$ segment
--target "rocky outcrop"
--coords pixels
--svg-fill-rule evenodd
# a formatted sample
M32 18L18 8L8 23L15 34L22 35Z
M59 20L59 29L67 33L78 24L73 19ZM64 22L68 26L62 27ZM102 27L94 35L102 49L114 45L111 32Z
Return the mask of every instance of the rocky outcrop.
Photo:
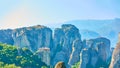
M40 59L41 57L42 62L43 62L48 66L50 66L50 49L45 47L43 48L38 48L40 49L36 52L36 56L37 54Z
M111 63L109 68L120 68L120 42L119 42L113 52L112 59Z
M74 26L74 25L69 24L65 24L61 26L63 27L61 28L59 28L55 29L54 38L54 46L53 51L55 52L56 50L56 53L54 53L53 65L54 65L58 62L60 61L64 61L66 65L67 64L68 64L69 61L71 65L72 64L74 64L70 61L76 60L75 59L77 60L73 62L75 62L79 61L79 54L77 54L78 53L79 53L82 46L81 39L81 37L79 33L79 29ZM71 57L74 55L75 55L76 52L76 55L77 58ZM73 51L74 50L75 48L75 51ZM72 54L72 50L73 52Z
M112 53L110 49L110 40L107 39L102 37L94 39L86 40L81 41L81 36L79 32L79 29L74 26L75 25L68 24L64 24L60 27L62 28L57 28L54 30L54 34L50 28L43 26L40 25L29 27L20 28L12 30L0 30L0 42L10 44L21 47L21 48L25 47L29 48L32 52L36 52L37 50L37 53L36 53L42 60L44 62L49 66L50 65L54 66L59 62L63 60L67 68L69 68L76 63L80 61L80 68L93 68L104 67L108 67L111 57L111 53ZM118 52L117 53L118 55Z
M78 62L79 62L80 58L80 56L79 55L83 47L83 45L81 41L82 40L75 40L73 43L72 48L72 52L70 56L68 64L71 66Z
M10 29L6 29L8 30L0 30L0 42L3 43L9 44L13 45L14 43L12 36L12 30Z
M52 65L54 65L58 62L60 61L64 61L65 63L66 64L73 65L73 64L78 62L80 59L80 58L79 54L81 50L83 45L82 46L81 36L79 32L79 29L74 26L75 25L67 24L63 24L61 28L57 28L55 29L53 37L52 36L52 30L50 28L43 26L40 25L28 27L19 28L12 30L11 29L11 34L9 35L13 42L12 43L13 45L18 46L22 48L25 47L29 49L34 52L37 51L39 51L39 55L42 56L44 56L43 54L49 53L49 52L45 52L43 49L41 52L41 48L45 48L45 47L50 49L50 56L51 61ZM47 62L46 58L45 60L44 58L43 62ZM49 66L49 63L45 63L48 64ZM41 58L43 57L39 57Z
M112 59L111 63L109 68L120 68L120 32L119 35L119 41L116 46L113 52Z
M52 30L51 29L44 26L38 25L36 26L35 26L24 28L15 29L13 32L13 35L12 36L14 41L14 45L16 45L22 48L22 47L26 47L33 51L37 51L38 49L42 47L46 47L51 48L52 46Z
M110 41L108 39L104 38L98 38L96 39L87 40L86 42L86 46L82 51L80 55L81 55L80 58L81 58L80 62L81 62L80 68L92 68L105 67L106 68L109 64L111 55L110 46Z
M88 64L90 58L89 54L89 50L87 49L83 49L80 54L80 61L81 65L80 63L80 68L87 68L87 64Z
M120 68L120 44L119 42L113 52L112 59L111 63L109 68Z
M58 62L55 66L55 68L66 68L65 63L63 62Z

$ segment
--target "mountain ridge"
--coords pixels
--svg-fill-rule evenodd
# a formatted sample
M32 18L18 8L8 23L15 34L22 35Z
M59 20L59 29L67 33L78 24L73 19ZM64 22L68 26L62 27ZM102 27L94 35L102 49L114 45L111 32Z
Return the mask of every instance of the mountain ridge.
M83 67L89 64L89 65L95 67L97 67L93 65L97 64L98 67L102 66L106 66L108 65L107 63L111 61L107 59L110 59L111 57L110 44L110 40L106 38L102 37L95 38L87 40L81 40L81 36L80 31L77 27L71 24L63 24L60 28L56 28L53 32L50 28L43 26L39 26L41 25L36 26L26 27L17 29L12 31L13 32L9 34L11 35L6 35L8 38L4 40L10 40L9 37L10 36L10 39L11 37L13 41L12 44L13 46L17 46L21 48L27 47L25 48L27 48L33 52L39 51L38 52L38 54L37 54L42 60L44 62L48 65L55 66L56 63L60 61L63 61L67 67L68 68L72 67L75 63L80 62L81 62L81 68L85 68ZM10 32L4 31L6 32L1 33L0 37L7 38L4 35L4 34ZM91 53L87 53L87 52L84 54L81 52L85 49L86 49ZM101 59L104 64L99 64L100 60ZM85 62L85 65L84 63L85 59L89 62ZM49 51L45 49L43 48L48 48L49 50ZM103 49L105 52L105 53L102 51ZM85 55L88 55L87 58ZM93 61L96 61L96 62L93 63ZM6 41L5 41L6 43L8 42ZM80 61L83 60L83 62ZM82 54L81 56L79 55ZM80 57L83 56L85 57ZM91 59L92 61L90 61ZM105 57L102 57L103 56ZM45 57L47 58L44 58ZM2 39L0 41L1 41Z

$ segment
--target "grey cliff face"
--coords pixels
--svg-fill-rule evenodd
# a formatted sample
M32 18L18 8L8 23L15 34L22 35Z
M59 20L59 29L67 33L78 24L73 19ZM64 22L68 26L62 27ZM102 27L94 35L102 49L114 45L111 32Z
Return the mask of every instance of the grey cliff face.
M80 68L87 68L87 65L89 61L90 56L89 58L89 50L85 48L85 49L82 50L80 54L80 61L81 65L80 63Z
M72 63L70 62L73 61L74 56L73 58L71 57L75 54L72 53L73 49L73 47L79 46L78 47L78 49L74 48L77 49L73 52L75 53L79 53L81 48L81 43L82 45L81 40L81 36L80 36L78 28L77 28L73 25L69 24L66 24L62 25L62 28L60 28L55 29L54 33L55 31L54 36L54 47L56 48L53 48L58 50L59 51L54 50L52 50L57 52L54 54L53 65L54 65L59 61L64 61L66 65L67 63L68 65L68 62ZM79 61L79 58L77 58L76 61ZM75 55L78 57L79 57L79 55ZM75 40L78 40L76 43Z
M87 40L86 43L85 51L84 48L82 53L81 51L81 58L80 56L81 60L80 59L81 64L80 67L82 68L86 68L93 67L91 68L103 67L107 66L109 64L111 55L110 46L110 41L108 39L104 38L96 38L98 39L95 39ZM84 56L86 57L83 57Z
M3 43L9 44L13 45L14 42L12 36L12 30L10 29L6 29L8 30L0 30L0 42Z
M80 58L80 56L79 55L83 47L83 42L82 44L81 40L78 40L78 39L74 41L72 47L72 52L70 56L68 64L70 65L70 66L75 64L75 63L79 62Z
M35 53L37 54L40 59L41 57L41 59L46 65L50 66L50 49L46 47L42 48L38 48L40 49Z
M52 30L46 27L39 25L37 26L36 26L25 28L16 29L13 31L13 35L12 36L14 41L14 45L16 45L20 47L26 47L33 51L37 51L39 48L44 47L49 47L49 48L53 45L51 44L52 42Z
M109 65L111 57L112 51L111 53L110 46L110 40L107 39L102 37L94 39L86 40L81 41L81 36L78 28L77 28L73 25L69 24L65 24L60 27L62 28L57 28L54 30L54 34L50 28L43 26L40 25L29 27L20 28L12 30L0 30L0 42L9 44L21 47L21 48L26 47L30 49L32 51L36 53L37 50L37 54L42 60L44 62L48 65L50 65L55 66L57 62L63 61L65 64L67 68L69 68L76 63L78 63L80 60L80 68L94 68L105 67L105 68ZM120 53L119 49L115 49L113 53L113 58L111 64L112 68L116 68L113 66L119 66L119 58L115 57L120 55L119 53ZM118 46L117 48L119 47L119 43Z

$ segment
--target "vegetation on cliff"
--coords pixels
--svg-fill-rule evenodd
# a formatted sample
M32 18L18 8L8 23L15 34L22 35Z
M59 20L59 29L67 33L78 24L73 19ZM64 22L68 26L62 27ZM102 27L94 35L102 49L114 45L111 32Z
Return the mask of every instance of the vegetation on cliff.
M38 56L33 54L29 49L25 48L20 48L10 45L4 44L0 44L0 68L1 68L5 66L5 67L9 66L7 67L12 66L15 68L21 68L19 67L24 68L39 68L43 66L47 66L42 62L41 61L40 57L39 59Z

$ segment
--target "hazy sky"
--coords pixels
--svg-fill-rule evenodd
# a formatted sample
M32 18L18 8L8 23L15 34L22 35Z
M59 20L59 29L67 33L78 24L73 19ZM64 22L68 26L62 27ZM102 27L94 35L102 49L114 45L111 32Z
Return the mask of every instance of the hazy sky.
M111 19L115 18L120 17L120 0L0 0L0 29L7 28L13 28L25 26L35 25L39 24L46 25L51 25L59 23L62 23L66 21L84 19Z

